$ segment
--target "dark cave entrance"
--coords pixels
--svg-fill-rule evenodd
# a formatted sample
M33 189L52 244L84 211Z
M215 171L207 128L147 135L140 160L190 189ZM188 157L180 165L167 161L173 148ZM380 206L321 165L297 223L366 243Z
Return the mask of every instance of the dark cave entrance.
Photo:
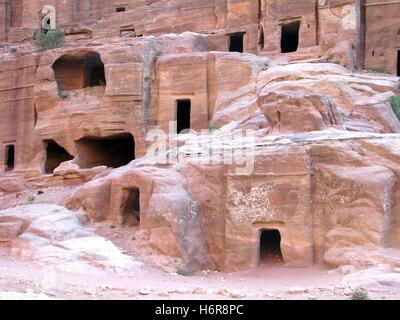
M281 249L281 235L278 229L269 229L261 231L260 242L260 264L269 263L279 263L283 262L283 259Z
M140 225L140 192L139 188L133 187L135 188L123 189L123 210L122 215L123 213L123 218L122 222L124 226L131 227Z
M5 151L5 171L12 171L14 170L15 162L15 146L13 145L7 145Z
M176 107L177 130L178 134L182 133L186 133L191 127L191 100L187 99L183 100L177 100Z
M77 161L81 168L91 168L99 166L105 166L113 168L117 168L126 165L135 159L135 142L133 136L129 133L120 134L106 137L85 137L75 142L78 154Z
M106 85L105 75L104 64L103 64L98 56L93 59L88 60L85 69L88 74L89 82L91 87L98 86L102 86Z
M229 42L229 51L232 52L236 52L243 53L244 51L244 37L245 33L243 32L238 32L240 33L235 33L230 35Z
M71 90L82 89L88 87L101 86L105 86L106 84L104 65L99 54L95 52L79 52L75 53L67 54L61 57L52 65L59 90Z
M45 173L48 174L52 174L57 167L62 163L74 159L74 157L66 151L66 150L53 140L45 140L44 142L46 146L46 154Z
M259 47L261 50L264 49L265 45L265 41L264 30L262 26L261 25L259 32L259 43L258 41Z
M299 42L300 20L296 22L291 23L283 25L282 24L281 37L281 52L284 53L288 53L297 51L299 44Z
M400 49L397 53L397 76L400 77Z
M119 13L120 12L125 12L126 10L126 8L124 7L118 7L114 10Z

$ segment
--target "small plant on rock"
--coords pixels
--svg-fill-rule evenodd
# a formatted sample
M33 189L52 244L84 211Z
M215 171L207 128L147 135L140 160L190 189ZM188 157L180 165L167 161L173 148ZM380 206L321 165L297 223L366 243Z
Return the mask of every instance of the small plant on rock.
M183 269L178 269L176 273L179 275L184 276L194 276L194 272Z
M211 124L208 128L209 132L212 133L215 131L219 130L220 128L221 127L215 124L212 125Z
M65 100L69 98L69 92L61 89L62 88L58 88L58 95L61 100Z
M368 294L365 289L361 288L357 288L353 291L351 300L371 300Z
M34 37L34 42L39 51L45 51L51 49L57 48L63 44L65 40L64 33L61 29L58 28L53 30L49 30L47 33L42 31L36 33Z
M33 204L35 201L35 196L31 195L32 196L29 196L28 200L27 200L29 204Z
M385 74L389 74L391 73L387 71L383 68L379 67L374 67L372 68L367 70L368 72L375 73Z
M400 96L392 96L390 99L391 106L393 110L393 111L399 120L400 120Z

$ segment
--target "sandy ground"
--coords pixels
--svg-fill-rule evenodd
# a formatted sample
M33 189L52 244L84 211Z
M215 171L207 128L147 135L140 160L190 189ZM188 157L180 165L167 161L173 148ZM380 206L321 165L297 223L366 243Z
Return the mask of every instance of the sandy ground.
M76 274L59 271L52 267L43 267L27 262L16 261L3 255L0 259L0 292L13 292L25 294L32 296L42 294L52 299L222 299L231 298L217 294L220 290L225 288L229 290L238 289L249 299L312 299L316 298L335 299L343 299L347 297L334 294L331 289L341 278L336 274L330 274L325 270L313 268L305 270L274 267L261 267L254 271L232 274L212 273L207 275L203 274L192 276L180 276L173 273L168 273L156 268L148 266L141 270L126 274L119 274L104 271L97 274ZM287 290L294 286L310 288L308 293L292 295L287 294ZM189 294L185 292L191 292L198 286L212 292L200 295ZM152 291L148 296L141 295L138 291L148 286L152 287ZM176 290L183 293L170 293L166 298L159 295L166 291Z
M330 270L319 267L303 269L294 269L286 268L278 263L264 263L254 270L229 274L212 271L203 271L191 276L182 276L175 273L179 264L178 260L168 259L157 254L145 245L147 235L135 228L116 228L108 223L93 225L97 233L110 239L126 253L134 256L145 263L144 268L121 274L111 271L105 271L77 273L58 270L56 266L48 265L43 266L27 261L19 261L9 256L6 247L0 248L0 299L155 299L232 299L229 295L220 294L226 291L238 290L244 299L263 299L267 300L290 299L305 299L309 300L326 299L350 299L350 294L341 283L344 276L339 270ZM372 299L400 299L400 292L385 291L368 292ZM288 293L294 287L306 289L308 291L295 294ZM204 288L204 294L193 294L194 288ZM150 294L144 295L140 293L141 289L149 287Z
M267 267L263 266L255 270L233 274L213 273L206 275L202 274L186 277L164 272L159 269L149 267L127 274L117 274L113 272L100 272L96 274L78 274L59 271L52 267L41 267L28 262L18 262L3 255L0 259L0 298L7 299L13 294L18 299L30 299L34 298L47 299L112 299L127 300L144 299L231 299L231 297L218 294L219 291L225 288L229 290L239 289L243 295L242 299L270 300L287 299L305 299L309 300L326 299L332 300L339 299L350 299L349 295L344 294L339 285L342 276L337 273L330 273L326 270L317 268L301 269L290 269L278 267ZM369 293L372 299L399 299L399 294L393 294L389 292L375 292ZM300 287L307 288L308 292L297 294L289 294L288 290L293 287ZM191 293L196 287L201 287L207 290L206 294L197 295ZM147 295L143 295L138 292L149 285L153 291ZM167 291L171 292L165 297Z

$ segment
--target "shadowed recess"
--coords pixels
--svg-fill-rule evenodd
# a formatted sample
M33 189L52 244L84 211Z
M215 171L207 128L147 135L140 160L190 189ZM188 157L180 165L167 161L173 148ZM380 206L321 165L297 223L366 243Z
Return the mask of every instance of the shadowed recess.
M74 157L70 154L62 147L56 142L53 140L45 140L44 143L46 148L46 152L45 173L48 174L52 174L54 171L61 163L72 160Z
M269 263L273 263L282 262L283 260L281 249L281 236L279 231L275 229L268 230L263 230L261 234L260 241L260 264Z
M133 137L130 133L121 134L105 137L85 137L75 142L78 154L77 163L83 168L91 168L99 166L105 166L113 168L117 168L126 165L135 159L135 142Z
M299 38L300 22L298 21L299 22L295 22L288 24L286 24L282 26L281 42L281 52L284 53L294 52L297 51L299 44Z
M99 54L95 52L85 51L63 55L52 65L59 90L71 90L82 89L88 87L101 86L105 86L106 84L104 65Z

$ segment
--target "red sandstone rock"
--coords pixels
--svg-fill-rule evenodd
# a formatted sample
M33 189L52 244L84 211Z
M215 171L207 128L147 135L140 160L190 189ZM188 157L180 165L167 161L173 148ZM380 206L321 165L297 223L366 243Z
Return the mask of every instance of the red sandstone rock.
M395 265L400 244L400 152L399 143L400 123L391 107L390 98L400 93L398 78L387 74L360 71L367 68L398 74L397 14L400 3L367 0L364 7L359 1L295 1L283 0L263 1L243 0L161 1L127 0L123 7L102 1L53 1L57 25L66 33L66 43L58 48L37 53L29 40L41 24L38 14L44 4L40 1L0 1L0 41L7 43L0 50L0 105L3 111L0 124L0 191L7 194L49 187L76 186L76 190L63 202L67 207L85 214L93 222L108 220L119 226L140 227L148 236L148 245L162 254L182 259L183 267L192 272L204 268L232 271L255 268L263 258L263 236L279 235L277 256L289 267L307 267L316 264L375 264L379 261ZM78 260L76 252L80 252L96 267L124 268L133 264L110 244L87 233L71 212L61 209L61 214L46 214L50 206L24 207L0 212L0 241L10 242L11 253L21 258L56 264L69 259ZM145 139L151 129L169 130L170 122L189 116L188 126L195 132L177 137L176 153L187 160L197 158L204 160L211 151L219 155L225 149L237 151L245 148L254 160L254 169L247 175L237 174L238 165L230 163L155 164L147 153L150 142ZM237 137L224 144L220 144L237 129L254 129L254 137ZM102 248L110 254L108 258L99 253ZM378 252L371 260L368 252ZM381 22L382 13L389 17ZM202 129L210 134L200 135Z

